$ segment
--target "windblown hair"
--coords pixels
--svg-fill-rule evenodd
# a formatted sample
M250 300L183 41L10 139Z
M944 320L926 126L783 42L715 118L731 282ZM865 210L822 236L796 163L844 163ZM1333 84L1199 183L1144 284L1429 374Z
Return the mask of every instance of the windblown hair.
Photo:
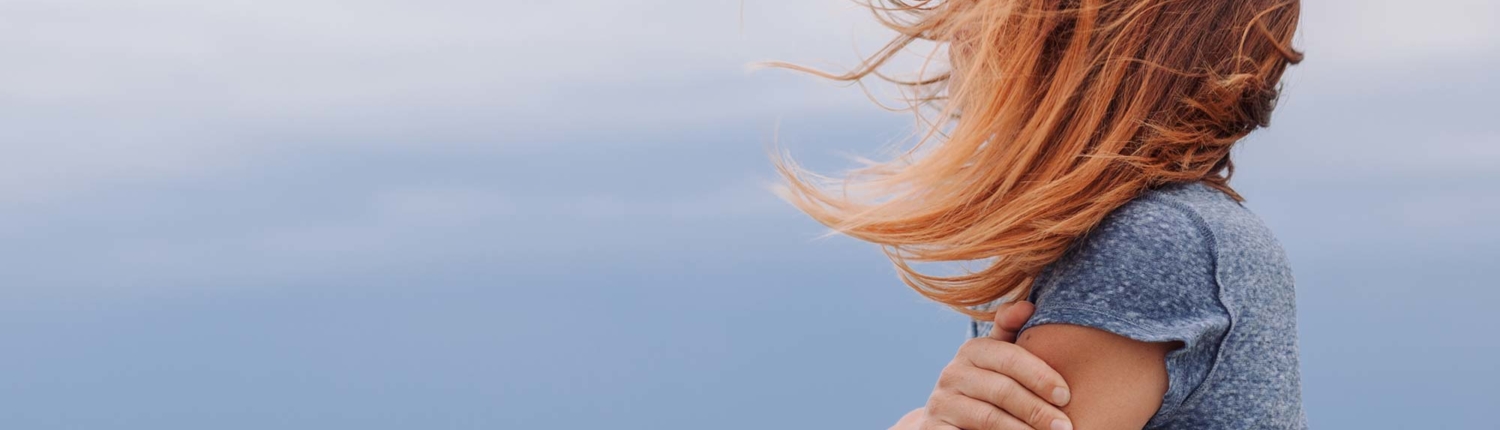
M1230 147L1255 129L1268 125L1284 70L1303 56L1290 45L1299 20L1300 0L958 0L936 1L869 0L876 17L900 35L854 70L838 75L787 63L771 64L842 81L859 81L872 75L908 88L921 128L917 144L893 161L871 163L839 181L809 173L781 154L774 161L788 183L782 195L803 211L838 232L883 246L905 283L927 297L978 319L992 316L975 307L1002 298L1025 298L1036 275L1114 210L1155 186L1202 181L1241 201L1227 183L1233 172ZM919 40L947 47L947 58L929 55L928 63L941 63L944 73L902 81L880 72L881 66ZM943 276L921 273L911 265L920 262L983 262L984 268Z

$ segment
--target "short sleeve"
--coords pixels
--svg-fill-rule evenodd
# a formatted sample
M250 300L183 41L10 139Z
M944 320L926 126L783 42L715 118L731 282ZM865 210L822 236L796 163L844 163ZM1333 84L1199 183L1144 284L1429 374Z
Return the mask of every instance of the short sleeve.
M1230 327L1230 315L1219 299L1219 289L1215 274L1216 262L1212 233L1198 216L1188 208L1172 202L1141 198L1122 206L1072 246L1063 258L1049 266L1036 280L1031 296L1037 311L1022 330L1042 324L1066 324L1090 327L1144 342L1181 342L1183 346L1167 355L1169 386L1161 408L1151 420L1158 423L1201 384L1215 360L1220 343Z

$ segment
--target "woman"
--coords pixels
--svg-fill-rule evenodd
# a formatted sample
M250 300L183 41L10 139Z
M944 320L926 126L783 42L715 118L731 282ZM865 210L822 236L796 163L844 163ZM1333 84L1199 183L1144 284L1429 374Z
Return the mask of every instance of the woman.
M863 167L839 184L806 173L783 156L777 164L789 183L784 196L817 220L842 233L883 246L904 282L925 296L984 322L994 318L994 304L1028 300L1036 305L1015 343L1055 370L1067 382L1013 379L1002 368L1026 361L1030 355L1002 353L993 338L971 340L943 372L927 406L906 417L897 427L928 429L1129 429L1305 428L1299 390L1293 284L1284 253L1266 227L1240 204L1242 199L1229 185L1231 147L1254 130L1268 125L1283 70L1303 57L1290 46L1301 8L1298 0L958 0L936 2L891 1L871 6L901 36L855 71L839 76L786 64L778 65L851 82L874 74L887 60L920 39L947 47L944 73L897 82L913 91L914 109L928 126L915 148L895 160ZM979 268L954 275L923 274L910 263L948 261L975 263ZM975 337L989 334L990 322L973 324Z

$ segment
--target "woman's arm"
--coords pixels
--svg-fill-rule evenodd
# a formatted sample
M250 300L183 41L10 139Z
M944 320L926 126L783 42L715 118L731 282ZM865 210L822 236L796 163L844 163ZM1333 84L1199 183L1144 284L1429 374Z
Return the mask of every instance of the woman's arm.
M1067 383L1040 359L1022 347L1014 345L1015 335L1025 324L1036 308L1028 302L1012 302L1000 305L996 310L995 325L988 337L972 339L961 347L956 357L943 371L925 407L914 410L902 418L891 430L1068 430L1067 417L1056 407L1069 403Z
M1075 430L1141 429L1161 406L1163 397L1168 388L1168 376L1165 361L1166 354L1179 346L1177 342L1142 342L1102 330L1069 324L1046 324L1033 327L1021 334L1018 344L1040 358L1062 375L1071 390L1072 398L1062 410L1071 420Z

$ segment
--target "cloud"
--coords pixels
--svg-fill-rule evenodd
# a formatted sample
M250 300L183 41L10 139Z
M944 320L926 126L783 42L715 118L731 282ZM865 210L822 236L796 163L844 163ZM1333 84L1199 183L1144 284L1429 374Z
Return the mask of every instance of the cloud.
M843 1L647 2L367 2L355 6L330 0L202 3L179 0L128 2L18 0L0 5L0 22L16 36L0 46L0 55L17 59L1 71L0 112L9 121L0 133L7 156L0 180L0 204L22 205L105 188L120 181L197 181L226 170L251 169L276 157L326 148L406 147L436 151L523 151L534 155L566 152L559 145L603 147L641 140L620 138L701 132L753 120L773 124L776 117L819 118L841 112L862 116L866 123L885 121L857 90L773 70L746 76L743 65L756 60L781 59L838 69L852 64L891 36L857 6ZM1496 92L1486 73L1499 63L1496 30L1482 22L1500 7L1485 0L1447 0L1424 2L1331 0L1305 3L1304 44L1312 56L1289 77L1289 100L1277 126L1294 131L1276 139L1317 135L1328 154L1351 154L1356 147L1401 146L1391 135L1411 141L1422 127L1413 122L1394 129L1358 123L1388 110L1449 125L1450 131L1420 135L1431 160L1415 157L1368 160L1373 164L1407 163L1485 168L1487 130L1470 119L1482 95ZM1365 131L1325 137L1326 129Z
M1444 63L1462 62L1477 56L1494 58L1500 48L1500 33L1493 24L1494 17L1500 16L1500 4L1486 0L1447 0L1423 2L1392 0L1327 0L1302 2L1304 16L1301 34L1307 49L1317 52L1326 62L1350 67L1395 66L1408 66L1415 62L1432 61Z

